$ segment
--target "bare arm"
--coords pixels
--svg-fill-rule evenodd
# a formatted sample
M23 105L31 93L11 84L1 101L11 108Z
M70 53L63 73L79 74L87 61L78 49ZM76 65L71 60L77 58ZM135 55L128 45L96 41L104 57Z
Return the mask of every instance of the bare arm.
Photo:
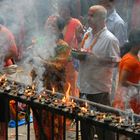
M130 86L134 86L138 87L139 85L140 84L133 83L127 80L129 75L130 75L130 72L126 70L123 70L121 74L119 83L123 86L127 87Z

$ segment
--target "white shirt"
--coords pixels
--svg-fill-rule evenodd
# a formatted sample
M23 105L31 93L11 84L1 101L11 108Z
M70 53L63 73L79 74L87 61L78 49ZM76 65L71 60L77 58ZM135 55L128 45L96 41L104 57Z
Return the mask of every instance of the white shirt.
M113 9L113 12L108 16L106 21L106 25L109 31L115 35L119 41L120 45L121 48L124 44L125 43L128 41L127 36L127 26L125 22L123 20L118 14L115 9L114 11Z
M119 61L119 54L120 52L119 47L119 43L117 39L112 33L108 31L106 27L105 28L101 34L100 35L96 43L92 49L92 51L93 55L88 55L87 59L83 61L80 61L79 76L79 85L80 91L81 93L94 94L104 92L110 92L112 79L112 75L113 67L109 65L101 63L104 62L101 60L112 60L110 61L115 62ZM84 47L87 48L90 46L93 41L93 36L91 31L90 30L88 39L85 42Z

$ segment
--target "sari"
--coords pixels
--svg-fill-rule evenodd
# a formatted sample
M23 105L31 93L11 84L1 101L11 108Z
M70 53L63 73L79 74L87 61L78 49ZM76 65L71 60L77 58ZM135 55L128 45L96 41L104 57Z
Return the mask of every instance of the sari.
M75 48L73 49L78 49L78 44L75 34L76 28L79 26L81 26L81 24L79 20L74 18L71 18L67 24L64 29L64 41L68 43L68 44L71 48L71 49ZM73 61L72 62L67 64L66 73L67 74L66 77L66 81L70 83L71 85L71 89L70 91L72 96L79 96L79 91L77 87L77 82L78 72L76 70L75 66L76 66L78 62L75 62L78 60L73 59Z
M55 49L56 55L48 61L48 64L45 64L45 69L46 69L43 75L43 77L44 87L47 89L52 90L52 87L55 87L55 91L62 92L60 93L65 93L66 89L67 89L66 84L67 86L66 75L66 65L71 62L70 57L70 49L67 44L63 40L59 39L57 43L57 47ZM32 108L33 112L34 126L36 140L49 140L53 137L51 136L52 132L52 121L54 121L53 128L54 129L53 134L54 140L63 140L63 117L59 115L55 114L53 114L50 112L46 110L41 110L36 108Z

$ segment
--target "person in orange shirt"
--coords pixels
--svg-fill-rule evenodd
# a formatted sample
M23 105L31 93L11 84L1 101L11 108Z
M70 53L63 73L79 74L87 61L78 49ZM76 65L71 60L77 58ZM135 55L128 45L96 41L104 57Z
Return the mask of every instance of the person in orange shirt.
M131 31L129 38L129 43L127 43L127 50L125 51L128 51L122 58L119 65L119 79L118 92L115 99L114 104L115 107L118 107L122 109L126 109L124 105L125 102L123 100L124 97L122 96L129 96L128 103L128 107L131 107L135 113L139 114L140 112L140 105L138 101L138 96L134 95L125 95L130 91L130 87L135 86L133 87L140 88L140 83L139 85L140 77L140 63L138 54L140 49L140 30L138 29L134 29L136 30ZM134 93L129 93L132 94Z

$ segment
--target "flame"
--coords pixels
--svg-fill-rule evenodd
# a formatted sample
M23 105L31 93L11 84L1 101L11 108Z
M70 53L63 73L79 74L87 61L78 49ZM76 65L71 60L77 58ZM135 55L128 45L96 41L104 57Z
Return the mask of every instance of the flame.
M88 105L86 101L85 104L85 108L88 108Z
M121 119L120 117L119 123L122 123L123 121L122 117Z
M35 90L35 84L33 82L32 86L32 90Z
M88 112L87 111L87 108L85 107L81 107L81 111L84 113Z
M57 103L58 101L56 98L54 102Z
M71 106L74 107L75 107L75 103L73 99L72 99L70 103Z
M6 74L4 74L0 77L0 81L4 80L5 78L6 80Z
M104 120L106 117L106 115L104 113L102 117L103 117Z
M32 94L32 92L28 92L27 95L27 96L31 96Z
M47 93L44 91L41 93L44 95Z
M40 100L42 96L40 94L39 96Z
M41 101L42 95L39 95L38 100Z
M85 103L85 107L81 107L81 111L84 113L86 113L88 110L88 105L86 101Z
M68 84L68 88L66 92L66 100L68 103L69 99L69 95L71 86L69 82Z
M56 88L52 87L52 95L56 94L55 93L55 89Z
M62 99L62 103L65 103L66 102L66 98L65 95Z
M121 116L117 116L116 118L118 123L122 123L125 119L121 118Z
M56 98L54 101L54 105L58 105L58 100Z

